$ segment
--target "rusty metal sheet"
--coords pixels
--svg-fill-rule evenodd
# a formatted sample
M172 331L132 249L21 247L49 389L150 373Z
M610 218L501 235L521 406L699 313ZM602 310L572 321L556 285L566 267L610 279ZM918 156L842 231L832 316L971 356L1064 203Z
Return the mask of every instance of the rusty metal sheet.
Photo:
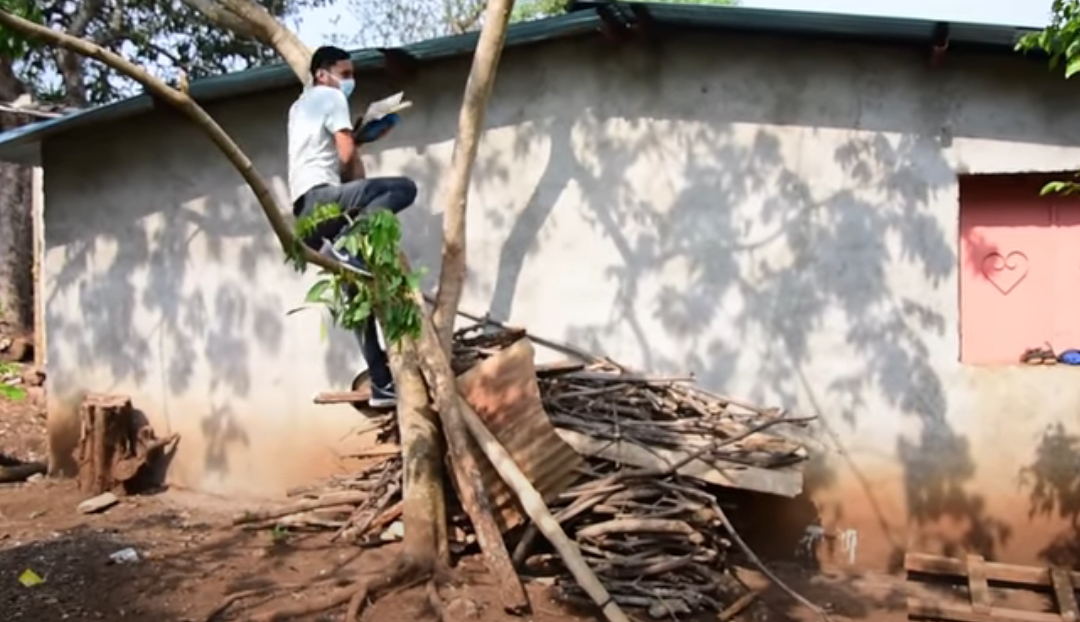
M526 337L477 365L458 378L458 384L466 401L472 406L480 418L513 458L519 467L545 500L549 500L567 489L578 477L577 470L585 464L583 458L557 434L543 406L537 381L533 346ZM475 447L481 465L483 482L490 497L495 520L504 532L522 523L524 516L517 499L479 449Z

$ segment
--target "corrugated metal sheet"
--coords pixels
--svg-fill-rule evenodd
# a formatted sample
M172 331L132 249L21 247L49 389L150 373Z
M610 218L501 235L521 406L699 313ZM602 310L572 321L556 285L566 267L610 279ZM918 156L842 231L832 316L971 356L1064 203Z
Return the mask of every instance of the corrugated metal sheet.
M865 15L764 9L671 3L580 1L572 4L572 11L593 11L604 8L612 14L633 18L633 8L643 8L657 23L678 27L688 27L837 38L854 38L882 41L929 41L940 21ZM1019 37L1032 29L1005 25L952 22L948 22L950 45L975 45L1011 51Z
M529 339L523 338L504 350L480 363L461 376L458 381L464 397L545 500L566 490L578 476L577 470L585 464L583 458L559 436L543 408L533 361L534 351ZM523 515L517 500L488 461L479 453L482 469L482 479L488 492L496 522L504 532L521 523Z
M513 25L509 30L506 45L510 47L596 32L602 23L597 10L624 15L632 20L631 3L644 8L656 23L673 28L703 28L735 31L902 42L929 41L938 22L930 20L899 19L885 17L699 5L610 2L576 2L569 14ZM124 118L153 109L152 100L143 94L123 101L63 117L26 126L0 134L0 160L27 162L36 157L38 143L48 136L86 125ZM191 95L203 103L297 84L288 66L277 64L227 75L198 80L191 84ZM1010 50L1019 36L1031 29L989 24L949 23L951 45L965 45ZM472 33L417 42L399 49L423 62L467 54L475 48L478 34ZM384 65L382 54L375 49L362 49L351 54L359 69L374 69Z
M0 161L34 163L38 155L37 144L47 137L88 125L127 118L154 109L153 99L146 95L141 95L62 117L20 127L0 134ZM189 91L192 97L202 104L299 84L292 72L283 62L245 71L193 81ZM592 33L599 28L600 20L594 11L584 11L540 20L513 25L508 31L506 45L511 47ZM424 62L468 54L475 48L479 34L471 33L418 42L398 49ZM383 55L378 49L360 49L350 53L358 70L378 69L384 65Z

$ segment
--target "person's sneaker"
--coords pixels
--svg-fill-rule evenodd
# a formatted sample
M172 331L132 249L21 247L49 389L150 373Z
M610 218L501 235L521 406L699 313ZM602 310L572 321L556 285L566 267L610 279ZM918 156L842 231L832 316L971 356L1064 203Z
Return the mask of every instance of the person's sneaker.
M363 259L358 256L351 256L347 253L336 248L328 242L324 242L324 253L328 253L338 261L346 265L363 276L370 278L373 276Z
M395 388L392 382L385 387L380 387L372 383L371 388L371 395L369 401L370 408L391 408L396 406L396 395Z

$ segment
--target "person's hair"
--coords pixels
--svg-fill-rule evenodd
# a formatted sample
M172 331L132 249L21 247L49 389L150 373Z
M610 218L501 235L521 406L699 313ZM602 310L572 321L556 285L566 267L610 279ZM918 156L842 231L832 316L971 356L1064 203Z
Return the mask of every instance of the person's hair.
M310 66L310 72L313 79L319 69L327 70L337 63L350 60L349 53L340 48L333 46L323 46L316 49L312 56Z

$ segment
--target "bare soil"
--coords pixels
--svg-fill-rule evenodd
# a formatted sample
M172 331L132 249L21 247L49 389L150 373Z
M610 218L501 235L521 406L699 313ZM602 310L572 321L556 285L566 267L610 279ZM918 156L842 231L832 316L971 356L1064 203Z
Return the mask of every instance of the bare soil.
M247 509L235 501L175 489L150 496L129 497L101 515L81 515L74 509L84 498L72 480L40 480L0 486L0 609L6 622L59 621L203 622L234 592L268 585L289 586L274 602L315 598L337 584L372 575L388 567L396 555L395 544L369 550L329 542L329 533L275 535L264 531L245 531L228 525L233 515ZM906 620L902 580L887 576L823 575L792 565L773 569L807 597L830 610L833 621L868 620L887 622ZM449 584L442 592L445 620L487 622L514 619L500 611L494 582L477 558L465 558L456 565ZM45 459L45 426L39 397L17 404L0 402L0 453L25 461ZM431 618L422 587L387 595L365 610L364 620L421 620ZM776 588L770 586L759 600L735 620L767 622L817 619ZM538 622L597 620L593 612L573 611L556 602L549 587L533 582L527 586L535 612L529 619ZM216 620L238 619L272 605L257 598L238 602ZM137 552L138 561L116 563L110 556L129 547ZM767 587L759 574L749 570L740 570L743 580L755 587ZM28 588L18 580L29 569L45 581ZM309 620L342 620L343 612L338 610Z
M26 399L20 402L11 402L0 399L0 460L31 462L47 462L47 454L45 425L44 394L40 387L29 387L27 391Z

